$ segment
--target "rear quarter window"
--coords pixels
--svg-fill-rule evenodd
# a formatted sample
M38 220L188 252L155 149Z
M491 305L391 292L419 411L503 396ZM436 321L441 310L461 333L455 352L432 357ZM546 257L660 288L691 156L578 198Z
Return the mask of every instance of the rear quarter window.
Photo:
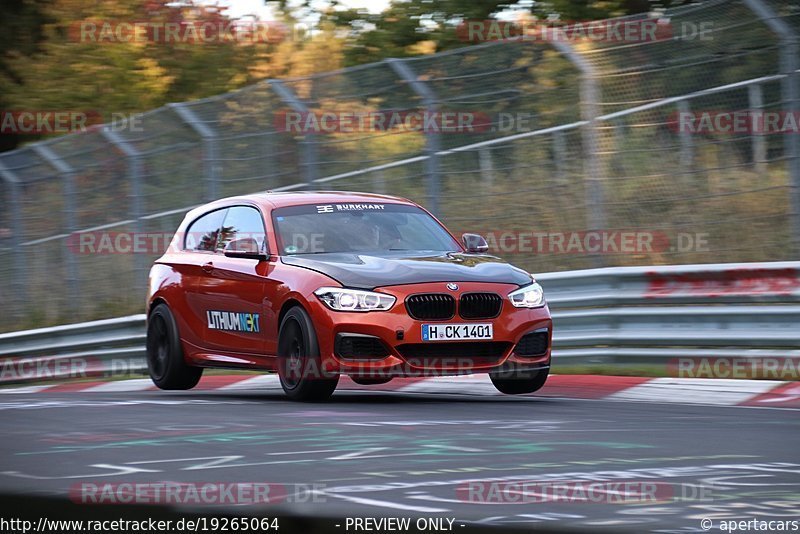
M219 231L228 208L224 208L211 212L200 217L190 224L186 232L184 239L184 250L205 251L215 252L219 235Z

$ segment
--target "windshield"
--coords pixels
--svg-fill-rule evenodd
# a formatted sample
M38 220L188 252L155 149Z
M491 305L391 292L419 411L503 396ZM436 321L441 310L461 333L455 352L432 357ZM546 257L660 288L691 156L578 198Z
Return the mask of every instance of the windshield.
M384 253L394 251L461 252L459 245L439 223L423 210L415 206L398 204L362 203L334 203L330 204L313 204L281 208L272 212L281 254L292 255L330 253Z

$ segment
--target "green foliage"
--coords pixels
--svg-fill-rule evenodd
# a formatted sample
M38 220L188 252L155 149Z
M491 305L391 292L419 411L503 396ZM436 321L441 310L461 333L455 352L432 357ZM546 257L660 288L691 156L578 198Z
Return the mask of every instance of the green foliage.
M542 2L531 2L520 0L440 0L433 2L429 0L392 0L388 8L377 14L358 9L340 9L338 1L329 2L329 8L322 15L323 19L331 21L338 27L345 27L351 30L354 36L346 54L346 65L353 65L376 61L389 57L405 57L457 48L471 44L458 37L457 27L466 20L493 20L503 13L531 14L543 18L556 16L563 20L586 21L648 12L654 9L690 3L687 0L553 0ZM431 47L421 47L420 43L432 43Z
M123 114L147 111L167 103L199 99L238 89L268 77L305 75L338 67L340 62L338 38L330 32L323 32L319 37L303 39L291 35L283 42L251 42L232 40L200 43L182 39L177 42L160 42L156 39L142 39L136 42L100 37L100 32L81 37L81 22L93 22L101 29L105 23L112 29L122 22L228 24L230 20L223 9L192 1L175 3L164 0L122 0L116 1L76 0L24 1L18 0L2 4L0 11L6 31L0 33L3 54L0 58L0 109L98 112L107 123L114 113ZM23 141L36 140L28 135ZM17 140L4 148L13 148Z

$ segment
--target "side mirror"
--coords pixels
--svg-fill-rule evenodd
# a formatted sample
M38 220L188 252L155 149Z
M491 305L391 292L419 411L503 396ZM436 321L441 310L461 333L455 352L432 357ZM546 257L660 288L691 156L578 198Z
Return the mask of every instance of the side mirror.
M468 253L486 253L489 247L485 239L481 235L468 233L464 233L462 236L462 241L465 248Z
M251 259L264 260L268 258L267 254L261 251L258 243L254 238L246 238L236 239L230 242L225 246L224 253L226 257Z

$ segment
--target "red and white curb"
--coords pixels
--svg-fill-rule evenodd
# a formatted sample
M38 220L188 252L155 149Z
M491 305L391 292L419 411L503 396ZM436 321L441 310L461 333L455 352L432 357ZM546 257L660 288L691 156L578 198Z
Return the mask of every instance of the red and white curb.
M569 398L728 406L741 406L800 409L800 382L788 382L760 380L657 378L577 375L551 375L543 389L531 395L537 397L565 397ZM340 380L339 389L366 391L388 391L427 394L448 394L472 396L501 396L485 374L451 377L415 378L398 378L386 384L373 386L360 386L345 376ZM0 394L65 393L71 392L92 393L111 393L157 390L148 378L106 382L75 382L52 385L38 385L0 389ZM281 391L276 374L254 375L212 375L203 378L194 391Z

